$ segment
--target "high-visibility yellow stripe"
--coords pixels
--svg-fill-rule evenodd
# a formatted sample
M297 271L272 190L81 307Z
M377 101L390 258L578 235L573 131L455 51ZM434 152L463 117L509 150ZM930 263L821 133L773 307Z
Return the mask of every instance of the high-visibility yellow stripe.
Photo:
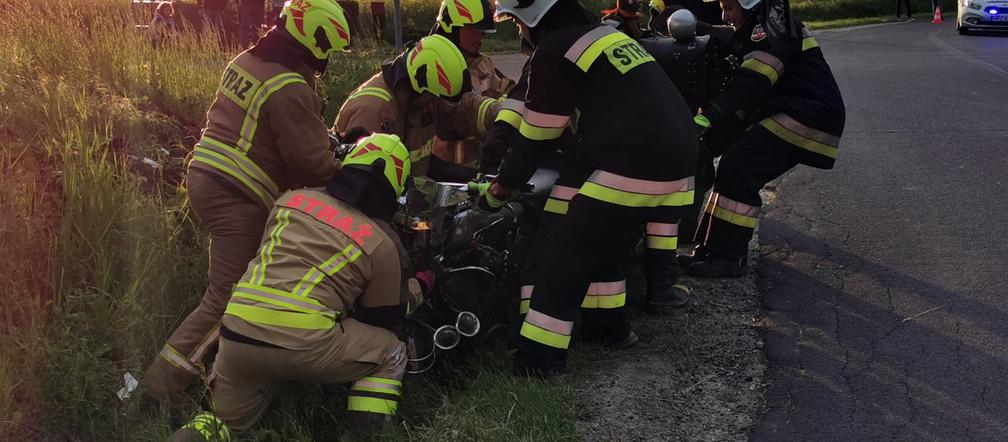
M233 177L255 193L259 198L264 208L271 208L275 200L275 197L267 193L263 187L238 169L231 160L218 153L209 150L201 149L197 146L193 153L192 161L205 164L223 172Z
M335 314L325 313L318 310L305 307L292 302L285 302L285 301L238 290L232 293L232 298L236 298L245 299L267 304L302 313L309 314L318 314L335 319Z
M485 133L487 130L485 119L486 119L486 113L489 108L496 100L487 98L483 100L480 105L478 109L477 116L477 126L479 134Z
M433 150L433 139L430 139L423 145L417 149L410 151L410 159L413 164L428 157L432 154Z
M341 252L334 255L319 266L313 266L301 279L295 287L292 293L300 297L308 297L324 276L331 276L338 272L347 265L353 262L361 256L362 252L356 245L351 244L344 248Z
M396 414L398 402L394 400L357 396L351 396L348 396L348 411L376 413L377 414L393 415Z
M545 329L525 321L524 321L520 330L520 335L533 341L556 348L565 349L569 347L571 337Z
M520 125L519 131L525 138L538 141L557 139L562 135L564 128L544 128L533 125L523 120Z
M509 109L501 109L498 113L495 121L500 122L504 122L508 124L516 129L520 128L522 120L521 114L513 110Z
M586 295L581 306L582 308L597 309L610 309L622 307L626 305L626 292L612 295Z
M239 152L237 148L229 146L224 143L204 135L200 140L197 147L211 150L216 152L222 154L233 162L246 174L251 178L263 186L267 192L275 197L279 192L279 187L272 179L260 166L250 159L243 153Z
M590 67L593 63L603 52L608 47L618 42L630 38L626 35L618 32L612 33L600 38L591 44L579 57L576 64L582 71L587 72Z
M353 391L361 391L377 393L394 395L399 396L400 392L396 389L388 388L372 387L354 386L350 389Z
M529 310L531 300L529 299L525 299L520 301L519 308L519 314L526 314Z
M819 46L816 39L813 37L807 37L802 40L802 51L806 51Z
M200 373L198 369L194 366L182 355L175 348L168 344L165 344L160 353L160 357L161 357L175 367L189 372L194 375L199 375Z
M324 307L325 306L312 298L305 299L294 294L294 293L266 286L251 284L244 282L240 282L236 285L236 289L244 289L248 291L259 292L259 291L287 298L296 299L305 302Z
M565 215L569 209L569 202L553 198L549 198L546 203L543 210L546 212L553 213L561 215Z
M364 96L373 96L383 100L387 102L391 100L392 97L390 92L384 89L377 87L365 87L353 93L348 97L347 101Z
M633 207L685 206L692 204L694 197L694 190L658 195L641 194L623 191L602 186L589 181L583 184L579 193L592 198L618 205Z
M258 324L278 326L300 329L319 330L325 330L330 329L335 325L335 321L320 314L309 314L274 310L253 306L235 303L229 303L226 308L225 313L242 319L249 322Z
M757 225L758 217L752 217L732 212L722 207L714 207L708 206L706 211L716 218L720 219L727 222L744 227L753 228Z
M778 137L798 147L835 159L838 153L838 148L802 136L784 127L776 121L770 118L767 118L757 123L765 128Z
M257 93L246 113L237 143L237 148L242 152L247 152L251 149L253 140L257 129L259 116L262 107L271 95L288 85L298 83L307 85L307 83L301 75L296 73L285 73L274 77L266 81Z
M251 284L262 285L265 278L266 269L273 259L272 253L276 246L281 243L281 233L290 223L290 209L279 209L275 216L277 222L270 234L270 241L260 248L260 260L253 269L250 279Z
M222 75L221 80L218 85L217 92L223 95L235 103L243 110L247 110L253 99L255 92L259 90L262 84L257 78L234 62L228 64ZM229 74L237 75L237 77L229 77ZM225 80L229 80L226 86ZM244 96L238 96L239 92ZM237 90L230 89L235 87Z
M776 84L779 78L779 73L771 66L755 58L749 58L742 63L739 67L756 72L765 76L771 83L771 85Z
M659 250L676 250L678 242L676 237L655 236L649 235L647 237L647 248Z
M394 379L375 377L365 377L360 379L362 381L380 383L397 386L401 386L402 382L398 380Z

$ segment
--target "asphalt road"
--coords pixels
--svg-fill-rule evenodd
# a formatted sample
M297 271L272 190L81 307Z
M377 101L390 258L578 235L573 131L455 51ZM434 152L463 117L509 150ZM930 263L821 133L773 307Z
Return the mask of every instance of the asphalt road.
M770 383L766 395L768 409L750 436L755 440L1008 440L1008 216L1008 36L958 36L951 21L939 26L922 21L816 33L843 91L848 114L837 167L830 172L800 166L777 183L774 202L768 206L760 228L761 256L759 260Z

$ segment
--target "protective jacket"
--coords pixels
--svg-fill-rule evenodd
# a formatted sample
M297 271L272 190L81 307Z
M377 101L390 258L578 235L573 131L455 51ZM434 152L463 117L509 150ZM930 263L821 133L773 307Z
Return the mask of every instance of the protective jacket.
M697 143L689 126L689 112L683 99L654 58L630 37L607 25L591 24L566 27L544 33L529 63L529 83L525 102L506 100L501 121L519 124L519 132L502 167L498 182L509 188L518 188L528 180L544 155L560 147L558 141L568 126L576 126L574 148L581 150L599 167L620 176L659 181L690 176L695 165ZM634 128L616 132L611 128Z
M432 167L438 168L444 161L431 156L435 135L446 140L459 140L467 137L484 135L495 118L499 107L499 101L471 93L463 94L459 103L453 106L440 100L434 100L429 106L419 107L412 102L414 93L405 74L405 70L398 61L383 66L382 70L350 94L342 106L334 124L333 131L344 135L349 129L362 128L374 133L388 133L398 135L410 152L413 166L412 173L416 176L427 176Z
M224 315L223 326L241 336L291 350L307 350L329 334L342 318L352 317L362 309L395 311L401 317L410 299L419 295L420 287L415 279L405 277L400 264L400 244L385 222L371 218L319 189L301 189L281 195L265 229L263 246L235 288Z
M314 70L300 61L296 70L253 54L254 49L242 53L229 63L223 74L215 100L208 112L208 124L194 150L190 166L223 178L267 210L271 209L276 198L287 189L322 185L340 166L331 153L325 124L322 120L320 100L316 94Z
M711 118L712 128L717 128L719 120L723 120L734 114L751 124L759 124L780 138L802 149L801 163L826 169L833 168L845 122L845 110L839 88L816 40L805 26L787 10L784 2L769 2L763 1L747 18L736 32L732 42L732 51L742 62L724 93L711 101L702 111Z

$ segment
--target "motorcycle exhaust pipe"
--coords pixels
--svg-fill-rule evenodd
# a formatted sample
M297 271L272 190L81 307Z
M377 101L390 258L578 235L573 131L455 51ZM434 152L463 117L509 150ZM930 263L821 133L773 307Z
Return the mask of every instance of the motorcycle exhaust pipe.
M407 360L406 373L413 374L421 374L430 370L435 365L436 355L435 347L432 346L426 354L418 357L418 353L421 353L421 345L414 336L408 336L406 340L407 352Z
M461 333L454 325L444 325L435 330L433 335L433 339L436 347L443 350L450 350L456 347L459 343L461 339Z
M464 337L473 337L479 333L481 326L478 316L471 312L467 311L463 311L459 313L455 323L456 330Z

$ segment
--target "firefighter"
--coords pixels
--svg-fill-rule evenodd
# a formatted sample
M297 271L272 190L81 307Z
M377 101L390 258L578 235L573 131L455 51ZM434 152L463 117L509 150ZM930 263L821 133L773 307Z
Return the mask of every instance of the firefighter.
M615 28L635 39L639 39L644 36L644 31L640 25L642 15L640 0L617 0L614 8L601 11L601 18L602 22Z
M465 137L483 135L493 121L500 105L498 101L471 93L471 80L463 55L451 41L440 35L430 35L420 40L415 46L381 67L380 71L351 93L340 110L332 130L343 136L361 130L371 133L392 133L398 135L410 151L414 174L444 181L465 182L475 176L475 170L452 164L432 155L435 133L447 139L461 139Z
M622 252L621 239L631 229L655 218L677 219L693 198L693 174L698 144L686 104L653 58L630 37L600 22L575 0L505 0L498 4L498 15L516 20L521 37L534 48L529 67L528 89L519 127L496 181L483 190L476 211L499 210L533 174L542 156L554 151L577 108L575 140L567 149L592 169L585 177L560 178L559 183L584 181L562 204L567 212L552 227L533 287L528 310L521 327L514 368L517 375L552 375L564 369L575 318L595 274L610 269ZM626 299L617 283L598 288L594 302L620 308ZM621 329L625 337L633 335L625 318L615 317L609 330ZM664 226L652 235L658 241L667 236Z
M277 198L258 251L232 292L221 325L221 338L211 384L213 413L202 413L175 434L175 440L212 439L230 431L244 432L260 419L284 382L327 383L351 383L347 409L363 430L382 430L396 412L407 360L405 345L393 332L422 299L422 283L408 275L402 246L388 224L397 209L397 198L403 194L410 172L409 153L395 135L377 134L363 138L348 154L341 170L323 187L289 191Z
M493 17L494 9L488 0L444 0L441 5L436 23L431 33L444 36L453 42L460 50L466 61L471 79L472 93L491 98L504 97L515 82L496 69L491 58L478 52L485 34L497 32ZM457 142L450 142L439 139L435 141L435 154L443 159L473 167L481 150L479 140L471 137Z
M694 263L687 269L690 274L702 277L742 276L749 242L758 219L762 201L759 192L765 184L799 164L825 169L833 168L845 122L845 109L839 89L816 40L798 18L792 15L785 0L721 0L724 21L737 29L731 46L742 63L724 93L709 102L695 118L699 128L713 132L735 125L739 118L751 127L733 142L721 159L710 198L696 238L701 245L693 256Z
M330 153L327 129L320 116L320 101L315 92L316 75L324 72L330 54L344 50L349 44L348 23L341 8L333 0L293 1L284 8L281 26L274 28L252 48L240 54L227 65L218 87L216 97L207 114L207 125L194 149L186 181L191 207L209 231L211 242L208 286L198 307L186 317L171 336L143 378L143 387L149 397L178 407L184 403L184 390L206 371L201 360L216 343L219 335L218 326L232 287L254 255L270 210L279 194L289 189L323 184L340 166Z

